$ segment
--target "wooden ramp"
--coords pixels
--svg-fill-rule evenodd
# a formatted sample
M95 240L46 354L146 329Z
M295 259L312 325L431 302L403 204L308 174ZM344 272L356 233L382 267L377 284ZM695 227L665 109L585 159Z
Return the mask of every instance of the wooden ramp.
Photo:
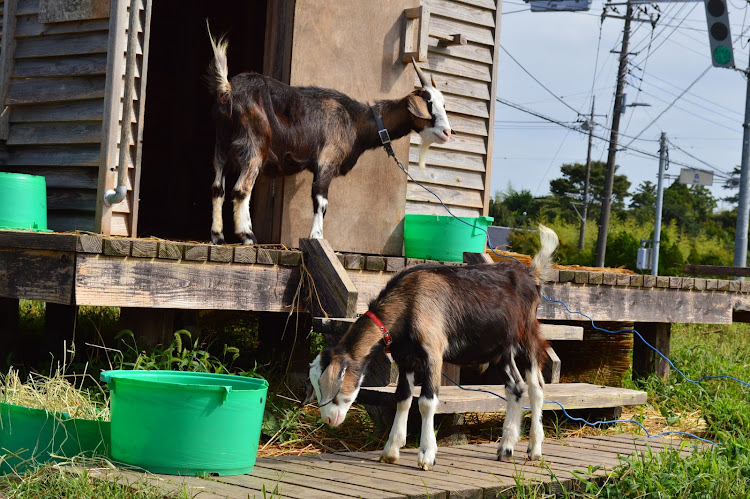
M559 406L551 401L556 401L563 405L567 410L601 408L613 408L622 406L646 404L648 394L642 391L584 383L555 383L545 385L544 392L545 399L544 410L560 410ZM436 413L441 414L476 412L506 412L506 401L492 394L505 396L503 385L464 385L465 390L457 386L444 386L440 387L439 403ZM360 403L365 404L395 407L395 386L385 387L362 387L357 399ZM525 406L529 405L528 394L524 393L521 404ZM415 387L413 397L418 398L422 387Z
M383 464L378 461L380 451L339 453L258 459L251 474L238 476L201 478L143 474L130 471L91 469L91 476L137 487L145 483L162 487L165 494L186 493L188 497L204 498L219 497L241 498L285 497L302 499L355 497L385 499L390 498L482 498L503 496L512 492L519 478L532 485L543 484L549 491L556 492L571 488L576 480L576 473L591 477L603 477L621 462L621 457L650 452L657 454L668 448L676 448L685 457L695 448L693 442L681 448L681 441L665 438L646 439L640 436L622 434L611 436L574 438L558 441L547 439L543 446L544 460L540 462L525 462L526 441L516 445L517 458L513 463L495 461L496 444L467 445L439 448L435 469L426 473L416 468L417 449L402 449L401 458L396 464Z

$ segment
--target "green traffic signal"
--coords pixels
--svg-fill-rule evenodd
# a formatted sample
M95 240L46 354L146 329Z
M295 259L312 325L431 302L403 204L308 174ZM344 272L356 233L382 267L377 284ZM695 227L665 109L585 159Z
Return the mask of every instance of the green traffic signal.
M713 52L713 58L716 63L723 65L727 64L731 61L732 57L732 53L731 49L722 45L717 47Z

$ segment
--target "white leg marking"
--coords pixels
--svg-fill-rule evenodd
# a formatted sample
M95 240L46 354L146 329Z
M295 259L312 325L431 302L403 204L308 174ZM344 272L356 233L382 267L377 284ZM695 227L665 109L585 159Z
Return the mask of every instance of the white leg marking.
M252 223L250 218L249 207L250 196L245 197L240 199L236 199L233 201L234 205L234 211L235 233L240 234L248 234L252 233Z
M536 362L532 362L531 368L527 375L528 392L530 401L531 411L531 421L529 445L527 451L529 460L539 460L542 456L542 442L544 437L544 433L542 423L542 409L544 398L543 386L544 382Z
M506 385L505 393L507 401L507 405L503 429L502 439L498 448L498 459L505 459L512 460L514 445L518 442L520 435L520 425L522 412L520 400L516 400L516 397Z
M212 233L212 241L215 243L219 243L223 238L223 224L222 209L224 200L224 196L220 197L214 197L212 200L212 225L211 229ZM225 186L225 182L224 178L221 174L217 173L214 183L214 187L221 187L223 192Z
M399 449L404 446L406 442L407 426L409 410L413 399L411 397L397 403L397 408L390 434L381 457L382 462L392 463L398 460L399 456ZM414 385L414 373L406 373L410 391L413 391Z
M429 470L434 466L437 452L437 444L434 429L434 417L438 404L438 398L436 396L430 399L419 397L419 407L422 418L422 423L420 441L420 449L418 455L418 467L424 470Z
M316 211L313 216L313 221L310 236L311 239L323 239L323 224L324 214L327 209L328 201L326 198L320 195L316 195L316 199L318 206Z

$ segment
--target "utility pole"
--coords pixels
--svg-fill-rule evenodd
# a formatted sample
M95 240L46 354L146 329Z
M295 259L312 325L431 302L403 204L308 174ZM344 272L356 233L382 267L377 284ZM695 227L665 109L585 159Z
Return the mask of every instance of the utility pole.
M663 194L663 178L667 160L668 150L666 133L662 132L660 137L659 164L656 204L655 220L654 233L652 243L652 270L651 274L654 276L658 275L658 269L660 242L660 235L662 214Z
M733 264L736 267L745 267L747 261L748 239L748 227L750 215L750 169L750 75L746 75L747 79L746 101L743 128L743 140L739 194Z
M620 56L616 92L613 110L613 118L609 146L601 211L595 261L595 266L604 267L608 229L615 171L615 162L618 143L620 122L623 100L623 92L627 67L627 58L628 54L631 22L633 18L633 10L632 3L628 0Z
M587 218L587 212L589 200L591 157L593 140L594 122L594 107L595 97L592 95L592 103L589 124L589 132L586 167L583 200L583 205L581 219L581 224L578 247L579 251L584 249L584 241Z

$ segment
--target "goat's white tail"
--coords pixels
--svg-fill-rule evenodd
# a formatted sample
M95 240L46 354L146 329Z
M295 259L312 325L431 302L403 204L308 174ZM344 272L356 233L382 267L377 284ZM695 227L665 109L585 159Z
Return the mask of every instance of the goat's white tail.
M539 252L533 257L532 266L536 271L539 283L546 281L551 268L553 255L558 246L558 237L554 231L544 225L539 225L539 231L541 246Z
M212 87L212 89L216 91L217 97L222 104L226 104L229 100L231 96L231 86L228 77L228 71L227 54L228 42L223 35L216 41L212 35L207 21L206 21L209 38L214 54L214 58L209 68L209 76Z

